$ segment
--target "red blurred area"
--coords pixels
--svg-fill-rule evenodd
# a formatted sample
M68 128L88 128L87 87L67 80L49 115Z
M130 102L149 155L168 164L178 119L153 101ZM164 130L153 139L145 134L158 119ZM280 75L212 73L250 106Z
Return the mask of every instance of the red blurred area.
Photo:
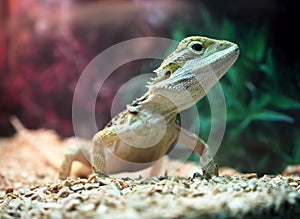
M71 115L71 109L72 91L71 84L76 81L87 60L84 62L84 58L79 55L77 58L83 61L79 64L77 59L70 58L66 53L75 54L81 54L84 52L78 40L71 33L70 26L60 32L56 31L60 24L53 16L61 6L60 3L52 4L43 4L31 0L19 1L16 0L12 1L1 1L3 13L1 13L2 28L0 39L1 94L1 109L0 113L1 119L1 135L6 135L12 132L9 122L9 116L16 115L22 120L26 126L33 128L42 127L54 128L66 135L72 134Z
M135 1L129 0L125 1L73 0L0 0L0 90L1 94L0 103L0 136L13 134L14 130L9 121L10 116L15 115L29 128L38 128L43 127L55 129L61 135L68 136L73 134L72 123L72 101L74 89L82 71L91 60L103 50L119 42L133 38L147 36L169 36L171 31L170 23L176 17L180 17L187 8L184 1L179 1L175 4L171 4L167 1L154 1L150 3L146 1ZM96 117L100 119L100 126L105 124L110 116L110 104L114 95L113 94L122 83L134 75L139 74L139 68L133 64L127 66L124 72L111 82L109 86L105 89L106 93L101 102L96 103ZM84 103L81 107L83 112L88 107L94 107ZM91 78L91 83L96 79ZM138 48L142 50L147 48Z

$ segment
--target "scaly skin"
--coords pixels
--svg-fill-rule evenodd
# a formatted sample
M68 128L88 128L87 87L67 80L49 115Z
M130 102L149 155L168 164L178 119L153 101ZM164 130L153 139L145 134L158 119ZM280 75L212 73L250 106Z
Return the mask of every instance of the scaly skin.
M140 170L152 164L156 161L165 156L174 141L178 141L195 151L201 158L203 162L209 155L209 148L207 144L195 134L181 127L176 121L177 114L186 109L192 106L207 94L208 90L219 80L234 63L238 56L239 52L237 45L228 41L211 39L199 36L192 36L182 40L175 51L169 55L155 71L157 75L148 86L148 91L141 97L132 102L126 109L111 120L104 129L100 131L94 136L91 157L94 171L100 175ZM88 165L88 161L84 159L80 150L73 151L67 155L62 167L60 178L64 178L69 175L70 170L73 160L79 160ZM208 172L215 172L213 160L206 167ZM154 175L159 171L154 169L151 174Z

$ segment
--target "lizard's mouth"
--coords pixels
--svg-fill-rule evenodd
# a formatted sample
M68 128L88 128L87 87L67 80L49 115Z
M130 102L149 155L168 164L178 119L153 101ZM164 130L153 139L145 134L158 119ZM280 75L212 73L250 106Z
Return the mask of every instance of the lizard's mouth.
M239 55L239 50L238 46L234 44L234 45L224 50L217 52L218 59L214 60L216 61L212 63L210 67L212 68L215 73L219 76L223 76L227 71L234 63L237 59Z

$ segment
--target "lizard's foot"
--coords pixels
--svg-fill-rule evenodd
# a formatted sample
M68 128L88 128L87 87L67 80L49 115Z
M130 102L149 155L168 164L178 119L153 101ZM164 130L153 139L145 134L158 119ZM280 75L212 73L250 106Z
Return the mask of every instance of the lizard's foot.
M219 167L218 164L213 163L213 168L203 168L202 174L201 174L198 172L196 172L194 173L192 178L194 179L195 178L207 179L211 179L213 175L214 176L219 176L219 172L218 171Z
M209 162L205 167L204 167L202 171L202 175L198 173L194 173L193 178L198 177L206 178L207 179L211 179L213 175L214 176L219 176L219 168L218 164L214 163L214 161Z
M102 171L100 170L96 170L94 167L94 171L97 176L101 178L109 178L109 176Z
M203 176L207 179L211 179L213 175L215 176L219 176L219 168L218 164L212 162L212 165L211 163L207 164L212 166L209 166L207 169L207 165L205 168L203 168Z

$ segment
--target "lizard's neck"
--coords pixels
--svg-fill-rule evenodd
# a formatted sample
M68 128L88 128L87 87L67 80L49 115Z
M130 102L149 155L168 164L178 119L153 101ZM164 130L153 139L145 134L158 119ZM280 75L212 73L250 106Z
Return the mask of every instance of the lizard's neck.
M150 91L149 91L142 96L134 101L129 105L127 105L127 109L132 113L139 113L153 115L160 115L164 117L168 123L170 123L174 121L176 117L176 115L180 112L178 108L171 100L171 99L158 93L154 93Z

